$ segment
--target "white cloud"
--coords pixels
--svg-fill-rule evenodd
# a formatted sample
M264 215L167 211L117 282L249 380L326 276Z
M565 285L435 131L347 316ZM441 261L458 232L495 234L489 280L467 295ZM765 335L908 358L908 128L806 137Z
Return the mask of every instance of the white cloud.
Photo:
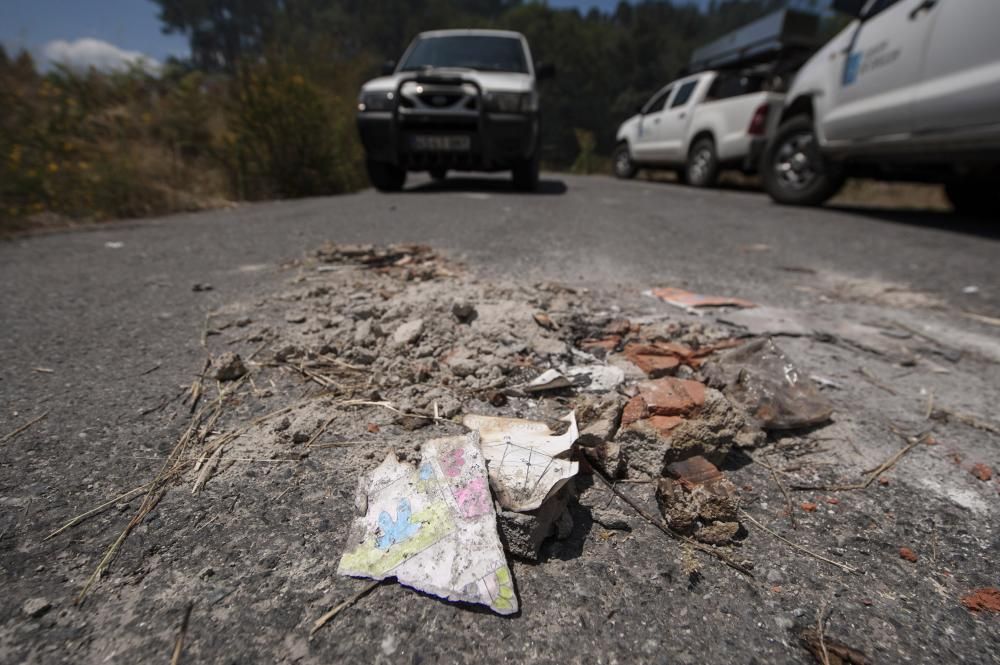
M148 71L155 72L160 68L160 63L140 52L124 50L110 43L95 38L81 38L74 41L56 40L47 43L43 48L44 57L51 63L64 65L75 71L86 70L92 67L101 71L123 71L134 65L139 66Z

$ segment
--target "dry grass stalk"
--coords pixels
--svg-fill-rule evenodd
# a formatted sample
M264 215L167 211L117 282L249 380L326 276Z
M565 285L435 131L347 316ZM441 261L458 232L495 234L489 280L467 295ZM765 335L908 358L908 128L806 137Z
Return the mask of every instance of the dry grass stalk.
M373 590L383 582L375 581L364 587L354 595L330 610L315 621L310 631L310 638L321 628L338 615L340 612L349 607Z
M5 443L12 439L32 426L46 417L49 413L49 411L45 411L44 413L22 425L6 435L0 440L0 443Z
M886 461L868 472L868 476L863 482L843 485L815 486L794 485L790 488L795 490L816 491L849 491L866 489L885 472L889 470L904 456L921 443L926 443L930 435L930 430L913 437L908 437L900 432L893 430L908 441L908 445L898 451Z
M183 651L184 642L188 627L190 617L193 607L193 602L189 602L185 610L175 643L170 662L170 665L178 665L180 662L180 658Z
M747 513L741 509L740 515L759 528L798 551L824 562L837 567L849 573L858 573L858 569L852 566L835 561L811 551L787 539L760 523Z
M51 533L42 540L48 540L98 514L120 502L129 501L136 496L147 489L149 484L147 484L134 488L90 510L75 517L62 526Z

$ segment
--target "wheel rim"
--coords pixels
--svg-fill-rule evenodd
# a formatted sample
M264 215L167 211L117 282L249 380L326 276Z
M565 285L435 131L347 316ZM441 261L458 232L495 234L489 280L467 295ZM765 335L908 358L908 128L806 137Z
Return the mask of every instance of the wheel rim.
M627 175L631 170L631 161L627 149L620 149L616 157L615 166L616 173L621 176Z
M693 155L689 169L689 180L693 182L704 182L707 178L713 158L711 150L706 147L700 149Z
M813 184L821 173L821 167L815 147L815 139L812 133L804 131L790 136L779 146L774 163L774 171L778 181L785 188L795 190L802 190Z

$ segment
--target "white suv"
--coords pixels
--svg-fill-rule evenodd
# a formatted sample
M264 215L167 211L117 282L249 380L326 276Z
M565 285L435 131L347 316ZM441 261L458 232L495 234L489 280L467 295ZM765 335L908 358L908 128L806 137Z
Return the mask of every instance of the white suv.
M1000 166L1000 0L834 0L833 8L856 18L802 67L788 92L779 129L767 149L761 166L765 187L772 198L783 204L819 205L838 191L847 175L943 183L954 207L961 212L996 214Z
M385 74L364 84L360 92L357 118L371 183L382 192L402 189L408 171L427 171L437 180L445 177L449 169L484 171L512 170L515 186L528 191L536 188L539 175L539 101L536 80L553 74L552 67L533 63L527 41L520 33L495 30L445 30L421 33L411 43L399 63L386 63Z

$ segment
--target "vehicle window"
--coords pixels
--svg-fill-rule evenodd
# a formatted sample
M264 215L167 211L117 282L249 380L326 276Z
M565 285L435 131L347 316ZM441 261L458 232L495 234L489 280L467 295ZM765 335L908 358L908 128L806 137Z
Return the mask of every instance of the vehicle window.
M865 18L869 18L883 11L898 2L900 0L872 0L869 4L867 11L865 13Z
M759 92L764 89L765 77L759 74L748 74L737 72L720 73L710 87L706 96L706 100L719 100Z
M694 80L685 83L679 88L677 94L671 104L671 109L686 104L690 98L699 80Z
M521 41L517 38L470 35L456 36L430 37L418 39L402 64L401 71L414 71L426 68L449 67L466 68L480 70L528 73L527 65Z
M664 109L667 100L672 92L672 88L668 88L653 96L642 109L642 113L646 114L656 113Z

